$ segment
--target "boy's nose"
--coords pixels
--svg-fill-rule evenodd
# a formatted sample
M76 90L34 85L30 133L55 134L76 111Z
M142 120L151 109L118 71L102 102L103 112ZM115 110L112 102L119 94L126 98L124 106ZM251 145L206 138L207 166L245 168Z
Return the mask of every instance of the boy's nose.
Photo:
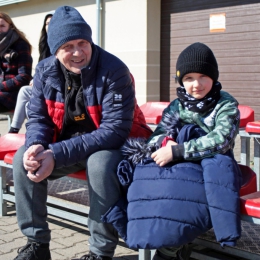
M195 87L201 86L200 85L200 84L199 80L194 80L193 85Z

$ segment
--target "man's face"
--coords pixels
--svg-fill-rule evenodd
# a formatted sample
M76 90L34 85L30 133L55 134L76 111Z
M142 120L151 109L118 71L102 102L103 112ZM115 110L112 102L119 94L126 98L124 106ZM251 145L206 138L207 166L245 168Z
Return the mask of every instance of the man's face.
M77 39L79 40L73 40L68 42L64 44L57 50L56 54L56 58L70 71L74 73L79 74L81 73L81 69L89 65L89 64L91 60L92 53L92 49L91 45L88 41L81 39Z

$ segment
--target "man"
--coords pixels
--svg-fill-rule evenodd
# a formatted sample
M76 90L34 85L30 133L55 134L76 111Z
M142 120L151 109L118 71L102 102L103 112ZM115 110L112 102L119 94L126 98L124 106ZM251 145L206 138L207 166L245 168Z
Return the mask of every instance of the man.
M122 159L120 148L128 136L148 137L152 131L146 126L144 118L136 103L132 78L126 65L116 57L103 50L92 42L91 29L76 9L68 6L62 6L57 9L49 25L48 36L48 43L53 56L42 61L37 66L29 109L29 119L26 125L27 129L25 146L18 150L14 159L14 180L16 192L16 207L19 228L28 239L27 244L19 250L16 260L50 260L51 256L49 248L50 232L46 221L47 215L46 203L47 195L47 179L54 179L79 170L86 169L88 179L90 196L90 208L88 225L91 235L89 240L91 252L80 259L111 259L118 241L118 235L110 224L101 223L100 218L121 196L120 186L116 176L117 165Z

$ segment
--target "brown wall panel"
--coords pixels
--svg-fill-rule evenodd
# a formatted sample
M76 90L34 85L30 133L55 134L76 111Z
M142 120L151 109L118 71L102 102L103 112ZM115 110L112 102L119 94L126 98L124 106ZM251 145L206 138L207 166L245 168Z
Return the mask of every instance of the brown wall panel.
M190 44L198 41L207 44L213 51L217 59L219 66L220 75L219 79L224 89L236 97L240 104L249 105L255 109L256 119L260 121L260 20L260 1L240 0L201 0L197 1L189 0L161 0L161 89L161 101L168 101L176 98L176 87L178 87L174 80L176 60L180 52ZM226 28L225 32L211 33L209 30L209 15L219 13L226 13Z

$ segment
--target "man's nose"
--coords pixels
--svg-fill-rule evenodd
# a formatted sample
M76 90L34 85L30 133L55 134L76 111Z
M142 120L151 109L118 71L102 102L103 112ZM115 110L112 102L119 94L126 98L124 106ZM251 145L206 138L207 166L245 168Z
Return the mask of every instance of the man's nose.
M77 47L75 47L74 50L74 55L81 55L82 53L82 52L81 48Z

